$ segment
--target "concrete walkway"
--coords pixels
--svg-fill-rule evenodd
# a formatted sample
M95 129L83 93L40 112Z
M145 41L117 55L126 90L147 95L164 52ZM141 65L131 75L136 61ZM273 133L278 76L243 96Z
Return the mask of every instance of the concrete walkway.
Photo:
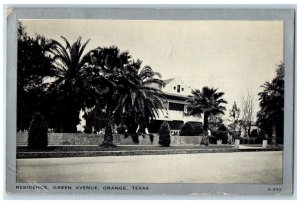
M246 152L189 154L159 155L119 156L87 157L63 158L25 159L17 159L17 182L56 182L60 183L67 182L87 182L110 183L248 183L271 184L277 184L282 183L282 151L271 151L267 152Z

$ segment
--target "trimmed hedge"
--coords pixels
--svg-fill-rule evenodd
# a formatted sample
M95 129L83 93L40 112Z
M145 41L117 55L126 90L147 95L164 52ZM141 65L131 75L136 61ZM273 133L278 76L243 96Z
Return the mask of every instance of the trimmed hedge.
M43 115L37 112L35 113L34 114L32 120L29 127L28 134L28 147L35 149L43 149L47 148L48 142L48 125Z
M202 123L191 122L187 122L181 127L180 136L198 136L202 134L203 134L203 127Z
M168 122L164 121L160 128L159 135L159 145L166 147L169 147L170 145L171 140L170 139L170 128Z

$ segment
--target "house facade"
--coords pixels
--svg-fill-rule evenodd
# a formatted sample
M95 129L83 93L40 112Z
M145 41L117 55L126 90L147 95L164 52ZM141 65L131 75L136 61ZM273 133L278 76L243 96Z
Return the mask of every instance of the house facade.
M192 122L199 123L203 121L200 117L192 116L187 115L188 111L188 105L187 98L191 93L191 87L187 85L179 78L172 78L170 79L164 80L166 86L160 86L156 84L152 86L158 86L154 87L164 92L166 97L167 101L165 105L166 107L166 111L160 111L158 117L151 123L149 128L150 132L157 132L159 129L161 124L165 121L169 123L172 135L178 135L181 127L184 123L188 122Z

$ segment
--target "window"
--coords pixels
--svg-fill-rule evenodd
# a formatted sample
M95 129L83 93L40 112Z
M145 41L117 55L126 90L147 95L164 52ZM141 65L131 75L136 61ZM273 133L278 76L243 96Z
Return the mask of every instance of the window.
M176 90L176 86L174 86L174 90Z
M184 88L182 88L182 91L184 91Z
M182 111L184 111L184 104L175 103L169 102L169 110Z
M180 85L177 85L177 92L180 93Z

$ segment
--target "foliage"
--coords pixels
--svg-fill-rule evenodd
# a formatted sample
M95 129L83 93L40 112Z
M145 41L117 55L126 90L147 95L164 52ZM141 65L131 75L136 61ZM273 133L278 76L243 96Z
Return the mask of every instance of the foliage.
M84 115L87 121L86 131L90 132L93 126L97 130L105 126L105 138L104 142L106 146L111 146L113 141L112 134L112 125L122 123L127 125L129 131L133 133L138 125L145 126L158 115L158 111L164 109L164 94L159 90L152 87L153 83L163 86L164 84L160 74L153 71L151 67L147 66L141 68L142 61L132 59L128 52L121 52L116 46L108 47L99 47L90 51L85 54L85 49L89 41L82 42L80 37L72 45L66 38L62 37L64 44L54 40L47 40L43 37L39 36L35 39L28 37L22 26L20 24L18 38L18 130L27 128L30 120L29 116L40 107L47 112L45 115L51 125L56 131L65 132L77 132L76 126L79 122L79 114L80 110L91 110Z
M243 137L239 138L240 140L240 144L262 144L263 138L261 137Z
M81 109L90 108L94 106L99 98L96 90L92 84L89 77L89 73L86 72L87 67L85 66L86 60L84 53L84 51L89 41L82 43L80 37L71 45L65 37L61 37L65 45L63 45L56 40L52 40L50 50L48 53L49 57L52 61L52 66L55 71L49 91L56 96L56 101L58 108L55 112L57 113L55 117L60 119L60 123L62 126L62 132L76 132L77 128L76 127L80 120L79 117L79 113Z
M239 124L240 110L237 105L235 101L234 102L234 103L232 107L229 111L229 117L232 118L232 131L235 136L236 134L236 129L238 122Z
M215 134L216 140L222 140L223 145L224 144L227 144L228 136L228 131L224 124L222 124L218 129L218 130Z
M47 85L45 82L45 78L52 75L51 63L45 54L49 48L49 41L44 37L39 35L34 38L28 36L24 28L20 22L18 24L18 43L17 50L18 54L17 65L17 130L28 130L29 124L32 118L32 115L37 111L41 111L46 112L48 105L43 103L43 98L45 97Z
M108 118L106 126L110 126L113 124L119 124L122 122L127 125L128 131L133 134L139 124L141 126L157 116L158 110L164 108L163 101L163 93L149 85L152 83L163 83L161 79L152 78L156 75L160 76L160 74L153 72L151 68L147 66L141 69L142 60L134 61L128 52L121 52L117 47L111 46L113 47L105 48L99 47L90 52L87 66L90 74L92 74L94 83L98 85L98 90L101 90L102 100L104 104L106 112Z
M33 115L32 121L31 121L28 133L28 145L30 148L37 149L44 149L47 147L48 143L48 134L47 136L48 127L47 123L44 117L44 116L37 112Z
M203 87L201 91L197 89L196 90L192 90L192 95L188 96L188 100L189 104L190 115L196 115L201 116L199 115L204 114L204 131L207 132L208 128L208 120L211 115L223 114L226 109L226 108L222 105L227 103L222 97L224 94L224 92L218 92L217 93L218 89L210 88L206 87Z
M161 77L159 73L154 72L150 66L146 66L140 69L141 61L135 65L138 70L140 70L138 74L134 76L134 78L126 84L126 88L121 92L120 96L116 110L120 114L125 116L123 119L128 126L131 133L135 130L138 125L146 127L149 122L158 116L160 110L164 110L165 108L164 104L165 100L164 94L159 90L150 86L155 83L162 85L165 83L159 78L152 78L155 76Z
M99 107L100 106L96 106L91 110L84 113L83 117L86 121L86 126L91 128L94 127L94 130L98 132L103 128L104 128L107 120L107 115L105 111L106 110Z
M124 125L119 125L117 128L117 133L120 134L125 134L127 127Z
M93 126L89 125L86 125L84 128L84 133L93 133Z
M168 122L164 121L162 125L161 126L159 133L159 145L166 147L169 147L170 145L171 140L170 139L170 128Z
M257 129L253 129L250 134L249 136L252 137L258 137L259 135Z
M203 127L202 123L188 122L186 122L181 128L180 132L180 136L198 136L203 133Z
M277 142L283 142L283 134L284 112L284 63L280 63L277 67L276 72L276 77L270 82L266 82L262 87L264 90L258 94L259 96L259 100L260 110L257 115L258 118L257 123L262 131L266 132L269 136L269 137L273 137L280 141Z
M209 119L208 120L208 126L211 131L211 132L215 132L218 131L219 128L223 125L223 121L222 116L221 114L218 114L214 115L210 115Z

